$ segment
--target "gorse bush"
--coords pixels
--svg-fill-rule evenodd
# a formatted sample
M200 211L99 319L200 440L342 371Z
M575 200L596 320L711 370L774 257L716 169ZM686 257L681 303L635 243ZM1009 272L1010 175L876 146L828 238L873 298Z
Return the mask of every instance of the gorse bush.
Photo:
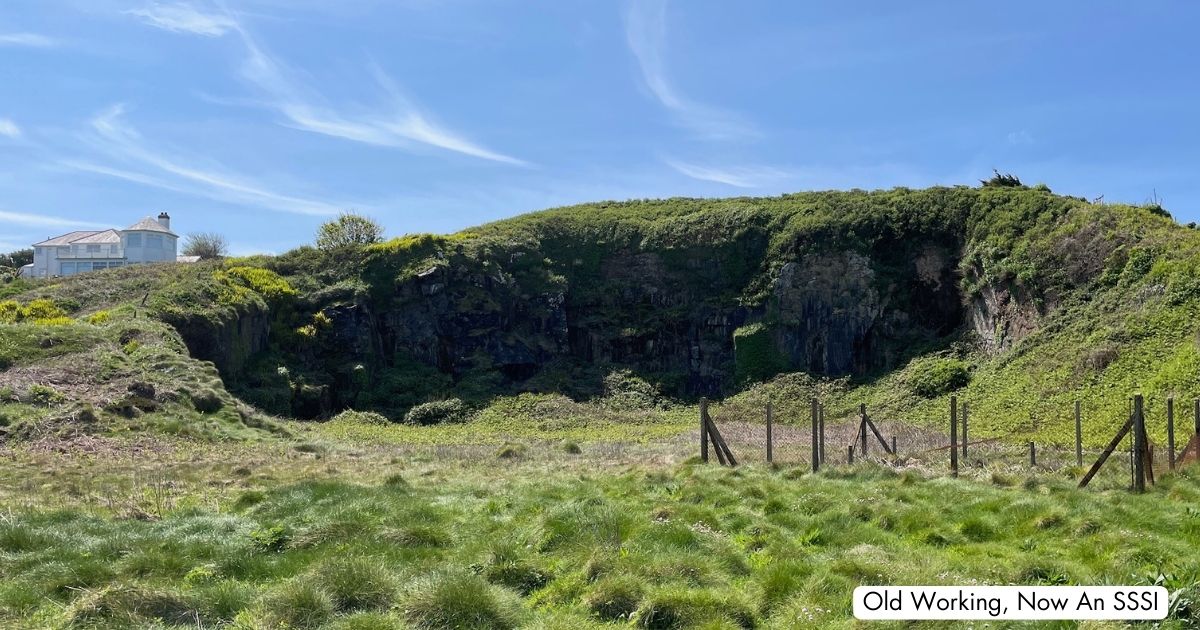
M66 311L52 299L44 298L36 298L23 305L14 300L6 300L0 301L0 324L13 324L21 322L30 322L47 325L62 325L71 323Z
M108 323L112 320L112 315L110 311L106 310L100 310L86 317L87 323L94 325L104 325Z
M276 302L296 296L296 290L282 277L270 270L257 267L237 266L232 266L212 272L214 277L232 290L232 294L227 295L224 299L231 302L239 301L238 290L243 289L253 291L269 301Z

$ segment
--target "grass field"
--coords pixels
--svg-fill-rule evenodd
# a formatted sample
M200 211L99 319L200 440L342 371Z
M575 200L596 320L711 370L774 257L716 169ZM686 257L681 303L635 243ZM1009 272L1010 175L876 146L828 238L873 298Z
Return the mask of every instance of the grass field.
M851 627L850 592L859 584L1164 584L1175 592L1174 617L1162 627L1196 627L1200 615L1200 475L1196 470L1165 478L1146 496L1128 495L1124 469L1117 463L1086 492L1074 489L1076 470L1034 471L1006 462L965 470L963 480L945 478L938 464L831 466L816 476L800 468L751 465L732 470L694 462L693 433L655 440L568 440L553 431L509 442L489 438L465 445L458 427L402 428L428 434L409 443L326 426L294 425L295 440L224 444L171 437L85 437L28 443L5 452L0 481L0 619L6 627L403 628L575 628L626 626L653 628Z

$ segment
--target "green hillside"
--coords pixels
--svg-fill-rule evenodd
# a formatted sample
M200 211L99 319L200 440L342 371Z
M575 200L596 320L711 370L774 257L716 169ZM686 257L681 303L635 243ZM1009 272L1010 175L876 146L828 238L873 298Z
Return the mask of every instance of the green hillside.
M860 584L1157 584L1171 590L1169 618L1155 627L1189 629L1200 623L1198 468L1162 473L1147 494L1131 495L1125 457L1116 456L1084 491L1073 459L1031 467L1021 450L1025 441L1065 444L1073 438L1072 402L1081 401L1086 443L1099 447L1124 418L1128 395L1145 394L1152 439L1163 441L1165 397L1175 397L1180 441L1190 438L1193 399L1200 397L1200 232L1177 224L1160 207L1093 204L999 178L979 188L801 193L770 198L652 200L590 204L534 213L448 235L412 235L378 244L180 265L126 267L48 281L10 281L0 291L0 626L25 628L442 629L473 628L853 628L850 593ZM896 459L842 464L851 419L861 403L902 446ZM946 476L942 445L951 395L971 406L971 436L1001 440L973 451L956 480ZM704 396L744 464L738 468L702 465L695 455L697 406ZM793 457L814 395L827 406L833 450L818 474ZM761 462L762 420L769 402L792 457ZM941 623L885 622L880 627L946 627Z
M976 435L1019 435L1060 442L1070 438L1072 400L1083 400L1089 443L1103 442L1135 390L1147 394L1152 416L1160 415L1166 395L1179 399L1182 419L1199 393L1196 310L1200 302L1200 233L1174 223L1162 208L1097 204L995 179L981 187L802 193L769 198L679 199L597 203L533 213L448 235L414 235L367 247L325 251L305 246L284 254L188 266L142 267L98 272L23 288L0 306L1 414L16 433L85 413L108 431L127 426L118 394L149 378L164 392L145 416L182 431L200 417L218 434L263 430L262 414L321 420L350 407L420 424L467 420L506 396L564 394L582 403L610 395L615 373L652 405L687 406L700 396L746 402L774 396L785 420L799 418L809 392L818 390L836 418L866 402L880 417L941 424L951 392L972 404ZM204 412L208 394L220 399L223 416ZM148 359L177 369L145 374ZM54 394L29 389L37 382L57 390Z

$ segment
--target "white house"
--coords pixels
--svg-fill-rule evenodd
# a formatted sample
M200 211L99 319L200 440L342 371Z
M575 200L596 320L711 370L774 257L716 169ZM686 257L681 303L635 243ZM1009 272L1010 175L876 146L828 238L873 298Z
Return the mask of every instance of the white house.
M34 244L34 263L21 269L24 276L41 278L72 275L91 271L141 263L164 262L194 262L194 257L177 256L178 236L170 230L170 216L163 211L157 218L145 217L124 230L75 231Z

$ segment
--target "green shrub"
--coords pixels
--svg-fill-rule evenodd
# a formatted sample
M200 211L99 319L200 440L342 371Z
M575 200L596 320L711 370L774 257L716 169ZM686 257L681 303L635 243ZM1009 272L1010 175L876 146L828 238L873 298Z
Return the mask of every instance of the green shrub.
M333 616L335 608L333 599L322 589L306 580L293 580L278 587L267 594L263 599L261 604L267 627L293 628L299 630L309 630L317 628L324 624Z
M276 552L283 550L291 538L289 532L284 526L277 525L256 529L250 533L250 538L253 544L261 551Z
M658 408L665 406L662 396L656 387L629 370L617 370L609 373L603 378L604 394L602 405L606 408L616 410L644 410Z
M46 405L52 405L59 404L65 401L65 396L61 393L51 387L38 384L34 384L29 387L28 392L29 399L35 404Z
M446 423L453 423L460 422L466 418L467 409L463 401L457 398L447 400L428 402L413 407L404 417L404 422L408 424L424 426Z
M319 582L332 598L335 607L338 611L371 610L383 610L390 606L396 593L396 582L392 575L377 562L366 558L355 558L336 558L325 561L315 572Z
M440 572L426 577L417 583L406 599L404 609L411 623L417 627L433 630L450 629L504 630L519 627L521 619L521 610L519 600L514 593L488 583L481 576L452 572Z
M961 360L950 358L929 358L913 362L908 369L908 384L912 391L919 396L927 398L933 398L965 386L970 382L971 375L969 365Z

